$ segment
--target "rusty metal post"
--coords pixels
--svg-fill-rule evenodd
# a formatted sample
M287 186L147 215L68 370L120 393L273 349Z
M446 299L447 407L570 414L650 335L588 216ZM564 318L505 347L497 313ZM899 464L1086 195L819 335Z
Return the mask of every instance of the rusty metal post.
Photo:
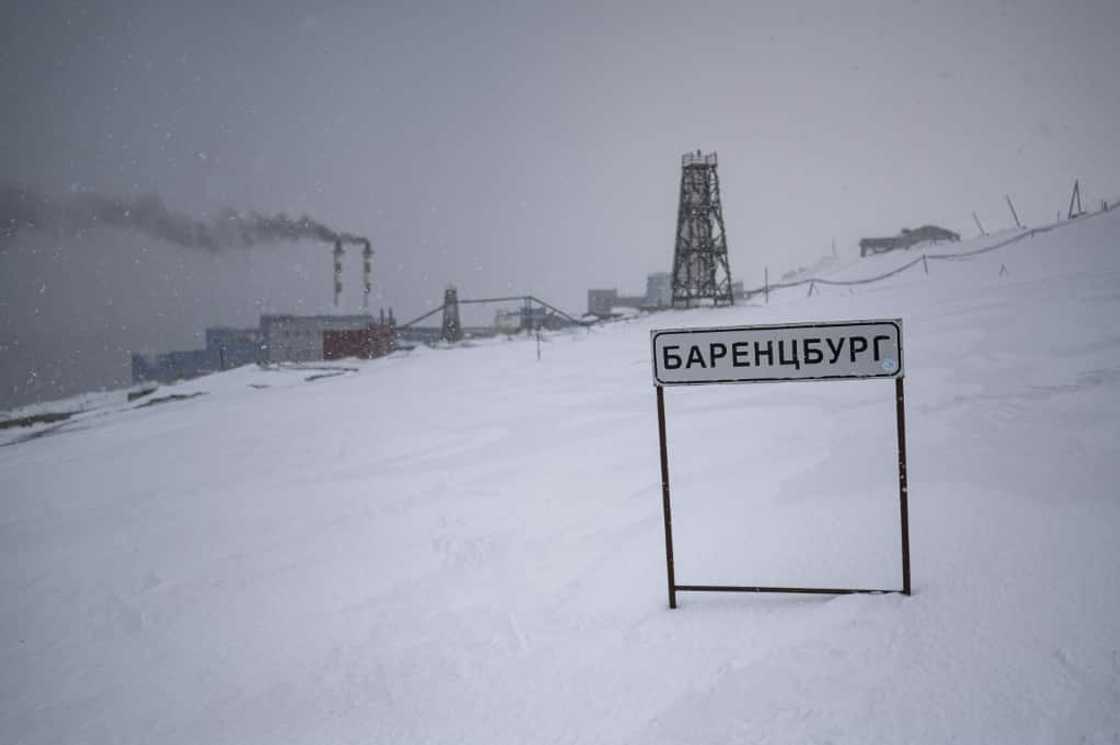
M656 391L660 448L660 456L662 487L664 526L666 550L668 595L670 609L677 608L673 550L670 494L663 387L656 384Z
M899 485L900 507L903 595L911 595L910 552L908 522L908 492L905 429L904 398L904 378L901 376L895 379L896 397L896 411L899 465Z

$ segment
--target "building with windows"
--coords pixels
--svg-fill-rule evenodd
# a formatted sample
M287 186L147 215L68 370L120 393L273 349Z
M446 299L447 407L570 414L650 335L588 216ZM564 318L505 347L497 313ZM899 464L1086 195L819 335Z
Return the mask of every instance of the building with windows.
M368 314L334 316L263 315L258 328L211 327L205 330L206 348L150 354L138 353L131 356L132 378L134 383L150 381L168 383L245 365L287 362L310 362L324 359L328 350L332 356L380 356L393 348L393 325L376 324ZM331 332L367 332L356 335L335 334ZM325 348L324 337L330 335L329 350Z
M324 331L341 331L366 329L373 325L373 318L365 314L329 316L261 315L260 330L264 352L264 361L271 363L316 361L324 359L323 336Z

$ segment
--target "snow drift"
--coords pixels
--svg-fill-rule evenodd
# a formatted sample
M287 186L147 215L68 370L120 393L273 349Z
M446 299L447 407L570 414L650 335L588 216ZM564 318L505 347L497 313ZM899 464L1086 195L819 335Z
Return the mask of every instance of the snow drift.
M778 291L767 305L659 314L548 338L538 364L533 342L496 341L395 355L323 377L311 371L243 368L159 391L189 396L146 408L113 399L61 423L4 436L0 467L0 741L27 743L470 742L693 743L757 742L928 743L1116 742L1120 735L1120 331L1120 213L1089 217L987 254L934 264L873 285ZM787 597L681 595L681 609L666 609L655 408L649 361L650 328L901 316L905 322L914 596ZM679 582L898 584L897 488L889 382L720 387L667 391ZM883 255L842 271L884 271L910 257Z

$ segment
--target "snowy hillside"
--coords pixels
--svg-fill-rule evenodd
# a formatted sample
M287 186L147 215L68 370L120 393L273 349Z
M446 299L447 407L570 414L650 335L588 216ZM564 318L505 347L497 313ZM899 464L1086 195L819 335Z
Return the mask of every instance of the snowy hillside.
M784 290L740 308L665 313L546 338L539 363L534 342L496 340L314 370L236 370L151 393L185 397L153 405L113 398L66 422L1 432L0 463L0 743L985 743L1118 742L1120 720L1120 211L1089 217L972 259L935 262L869 286ZM904 319L914 594L840 597L680 595L681 608L667 610L655 408L649 357L650 328L875 317ZM678 580L683 583L900 585L893 385L870 381L667 390ZM872 257L841 271L853 277L885 272L917 254Z

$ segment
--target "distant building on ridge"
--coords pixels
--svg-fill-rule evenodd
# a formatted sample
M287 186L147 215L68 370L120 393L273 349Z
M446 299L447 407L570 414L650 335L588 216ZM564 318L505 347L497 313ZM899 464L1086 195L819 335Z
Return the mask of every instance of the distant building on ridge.
M960 238L959 234L934 225L925 225L912 230L903 228L898 236L877 238L864 238L859 241L861 258L870 254L877 254L899 249L908 249L917 244L925 242L935 242L943 241L958 242Z

